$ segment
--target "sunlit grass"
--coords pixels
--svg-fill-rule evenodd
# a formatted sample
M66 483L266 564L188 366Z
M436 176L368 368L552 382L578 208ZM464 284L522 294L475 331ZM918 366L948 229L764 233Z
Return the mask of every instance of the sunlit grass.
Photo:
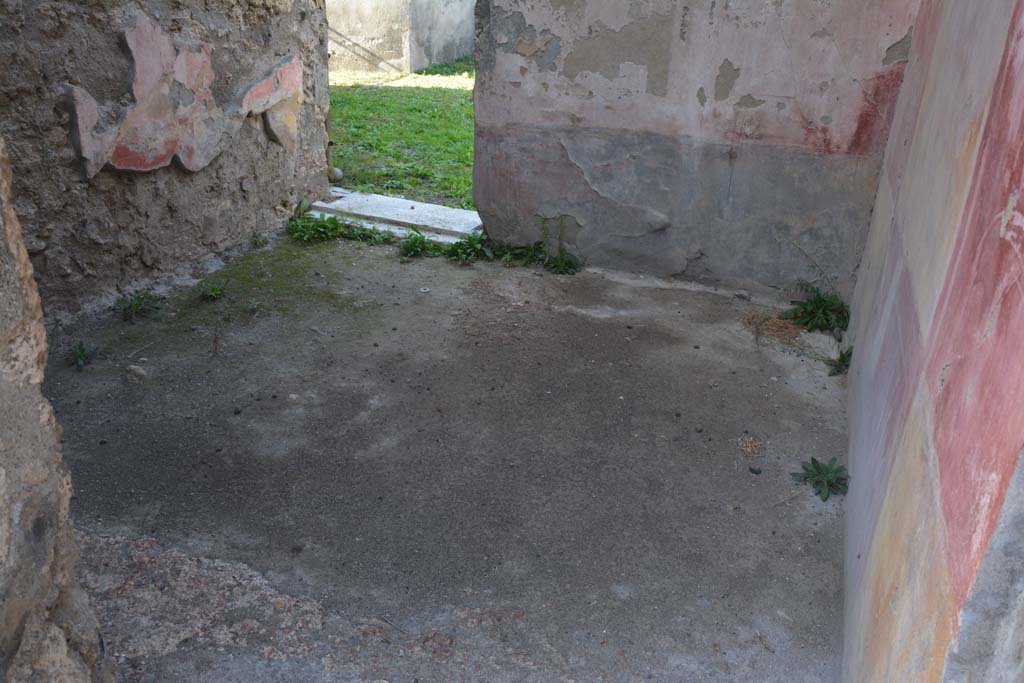
M352 75L346 84L333 86L331 92L331 109L334 164L344 172L343 186L361 191L395 195L462 208L472 208L473 120L472 92L474 77L472 56L448 65L436 65L417 74L398 77L394 74ZM341 77L333 73L332 82Z

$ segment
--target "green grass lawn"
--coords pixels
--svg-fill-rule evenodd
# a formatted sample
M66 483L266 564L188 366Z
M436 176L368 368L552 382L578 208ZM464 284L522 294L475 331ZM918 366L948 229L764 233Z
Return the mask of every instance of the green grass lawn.
M472 91L475 73L472 56L450 64L433 66L419 73L402 77L350 77L331 89L331 110L334 165L344 172L343 186L360 191L395 195L472 210L473 118Z

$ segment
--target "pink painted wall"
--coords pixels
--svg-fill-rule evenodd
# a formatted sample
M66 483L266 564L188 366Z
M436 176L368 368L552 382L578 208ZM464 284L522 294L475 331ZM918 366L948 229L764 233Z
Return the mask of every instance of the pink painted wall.
M981 571L1024 441L1024 291L1021 286L1024 226L1024 0L925 0L914 29L914 43L887 148L876 206L855 297L852 341L855 353L851 383L851 470L853 482L848 508L845 681L943 681L947 654L961 630L961 615Z

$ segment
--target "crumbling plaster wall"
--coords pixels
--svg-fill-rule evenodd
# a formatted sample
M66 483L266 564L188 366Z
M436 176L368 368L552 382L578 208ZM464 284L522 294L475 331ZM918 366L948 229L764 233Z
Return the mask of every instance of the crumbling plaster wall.
M0 134L8 140L15 173L15 207L24 227L25 239L48 309L67 311L152 278L173 273L248 240L253 231L272 230L282 225L301 198L318 196L326 190L325 119L328 102L324 0L144 0L140 3L123 0L24 0L0 5ZM301 82L288 102L278 102L273 90L290 88L292 71L271 71L287 62L298 68ZM102 155L116 128L122 145L109 164ZM90 152L99 159L100 171L87 164ZM88 116L94 99L95 127Z
M1024 290L1024 0L924 0L914 31L914 44L888 143L872 224L854 301L850 341L855 347L850 380L851 489L847 504L845 681L978 681L1006 683L1024 681L1024 467L1020 458L1024 442Z
M411 30L409 7L410 0L374 0L370 2L351 2L347 0L327 0L326 4L329 29L329 58L331 71L384 71L400 73L409 71L409 37Z
M474 21L476 0L411 0L411 13L413 30L410 47L411 61L410 67L413 72L434 64L443 64L473 53L474 49L475 32Z
M497 237L522 243L542 237L565 246L592 264L743 285L786 287L799 277L815 279L824 271L846 289L854 279L869 221L888 124L900 85L918 0L558 0L547 4L525 0L481 0L478 7L475 200L488 231Z
M384 71L410 73L434 64L449 62L473 52L474 40L474 14L475 0L367 0L360 2L345 0L326 0L330 30L330 65L332 71Z
M40 301L18 222L10 201L11 175L5 143L0 137L0 649L0 679L13 683L67 683L113 681L112 660L104 648L98 627L74 575L76 552L72 527L69 520L70 480L59 453L59 431L50 405L39 391L47 352Z

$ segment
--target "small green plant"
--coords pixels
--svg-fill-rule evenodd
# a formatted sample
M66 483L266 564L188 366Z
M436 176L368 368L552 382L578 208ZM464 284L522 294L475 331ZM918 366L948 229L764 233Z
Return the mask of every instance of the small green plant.
M483 232L468 235L447 246L444 254L451 260L463 264L468 264L477 260L494 260L495 256L489 240Z
M570 275L574 274L580 270L580 263L576 257L560 248L556 255L547 260L544 268L553 273L563 275Z
M837 464L837 460L833 458L826 464L819 461L812 457L809 461L801 462L802 471L790 473L797 480L803 482L810 483L823 502L827 501L831 494L846 494L847 492L850 478L845 467Z
M830 369L829 376L844 375L848 373L852 359L853 347L849 347L840 351L837 357L833 359L826 359L825 363Z
M298 203L293 214L293 217L300 217L306 214L312 205L309 199L303 197Z
M399 250L401 255L406 258L414 258L424 256L440 256L446 253L446 246L429 240L418 230L412 229L408 234L399 244Z
M254 230L251 235L251 245L255 248L262 248L269 244L269 238L265 232Z
M155 319L159 318L163 307L163 297L151 289L142 289L121 297L114 305L115 312L126 322L134 322L139 318L146 318Z
M454 242L445 244L430 240L421 232L413 227L398 243L399 253L403 259L443 256L461 264L469 264L476 261L500 261L507 266L543 265L549 271L558 274L573 274L579 271L581 266L577 258L560 247L556 256L549 256L542 240L528 245L514 245L493 240L483 231L469 234ZM295 239L302 242L312 242L333 239L345 239L374 244L391 244L397 240L391 233L340 220L337 216L305 216L294 217L289 223L288 232Z
M848 305L835 290L825 293L810 282L800 281L797 286L799 291L803 296L802 300L792 302L793 306L778 317L784 320L790 320L810 331L820 331L830 333L838 340L842 340L843 335L849 326L850 310Z
M96 354L96 349L87 345L84 341L80 340L70 351L67 358L68 365L75 367L77 371L82 371L86 365L91 363Z
M288 226L288 232L291 237L302 242L311 242L324 241L332 239L345 239L374 244L391 244L396 240L392 234L372 228L367 228L351 222L343 221L335 216L324 217L304 215L291 219Z
M226 293L224 286L209 280L204 280L200 282L198 290L199 298L205 301L216 301L222 299Z
M248 311L251 315L255 315L259 313L261 305L259 301L254 298L250 298L247 303L246 307Z
M542 265L548 262L548 257L543 241L538 241L528 245L512 245L501 243L495 243L494 251L497 257L508 267L517 266L523 267L531 265Z

